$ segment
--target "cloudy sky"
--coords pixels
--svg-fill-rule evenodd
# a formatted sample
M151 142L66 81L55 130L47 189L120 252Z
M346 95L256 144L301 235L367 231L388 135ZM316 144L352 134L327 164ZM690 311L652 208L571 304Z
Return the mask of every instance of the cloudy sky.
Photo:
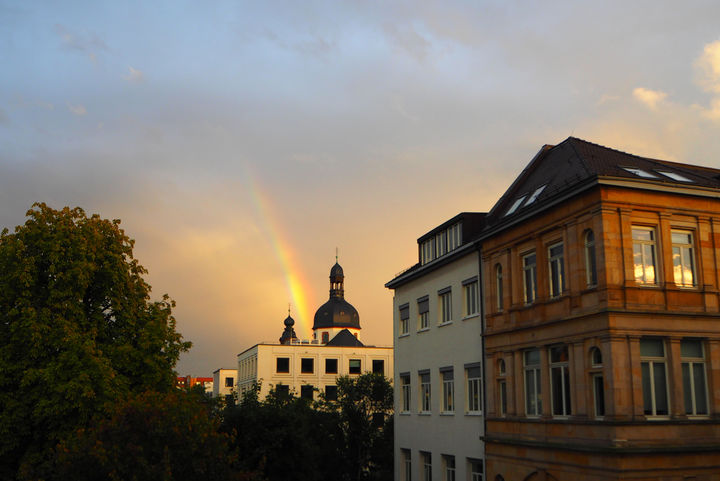
M146 2L0 1L0 227L19 225L33 202L43 201L54 207L78 206L107 218L118 218L136 244L135 254L147 269L155 297L167 293L176 300L178 328L195 347L181 358L179 372L207 376L216 368L234 366L236 354L258 342L278 340L290 302L298 336L309 337L314 310L327 299L329 271L338 246L346 277L346 297L359 310L365 343L391 345L392 295L382 284L417 260L416 238L461 211L487 211L543 144L556 144L571 135L641 155L720 167L720 7L719 1L542 2L482 1L417 2L331 1L169 1Z

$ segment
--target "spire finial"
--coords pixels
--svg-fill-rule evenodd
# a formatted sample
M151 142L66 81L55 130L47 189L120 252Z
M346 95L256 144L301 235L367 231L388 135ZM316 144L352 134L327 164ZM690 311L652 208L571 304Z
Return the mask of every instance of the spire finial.
M288 316L290 316L291 308L291 303L288 303Z
M338 261L338 247L336 247L336 264Z

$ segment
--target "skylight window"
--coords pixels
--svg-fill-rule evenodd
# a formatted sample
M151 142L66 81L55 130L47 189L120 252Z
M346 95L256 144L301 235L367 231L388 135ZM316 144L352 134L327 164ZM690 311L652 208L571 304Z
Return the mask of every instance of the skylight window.
M515 212L525 199L528 195L523 195L515 201L505 214L505 216L509 215Z
M535 190L526 203L525 206L527 206L535 202L538 197L543 191L547 184L544 184Z
M623 167L623 169L627 171L640 177L647 178L651 178L655 179L658 178L657 176L644 170L636 168Z
M693 182L693 181L679 174L673 172L665 171L661 171L657 170L658 173L677 181L684 182Z

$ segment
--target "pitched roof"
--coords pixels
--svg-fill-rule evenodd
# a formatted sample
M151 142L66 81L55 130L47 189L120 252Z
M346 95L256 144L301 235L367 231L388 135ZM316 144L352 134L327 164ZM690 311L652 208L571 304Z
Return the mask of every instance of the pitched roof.
M627 153L575 138L570 137L556 146L545 145L541 149L489 212L487 220L489 231L524 216L529 213L538 211L571 193L595 184L600 179L612 179L668 186L681 186L685 188L703 188L720 189L720 170L711 168L647 158Z
M336 335L327 343L324 345L329 346L354 347L362 347L365 345L360 341L347 329L343 329Z

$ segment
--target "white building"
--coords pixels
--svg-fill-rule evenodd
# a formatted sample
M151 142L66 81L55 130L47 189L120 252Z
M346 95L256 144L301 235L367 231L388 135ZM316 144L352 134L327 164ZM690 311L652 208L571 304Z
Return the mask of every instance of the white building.
M483 434L482 341L482 321L479 290L479 253L472 241L483 225L484 214L462 212L418 239L419 262L387 283L386 287L394 290L394 308L395 464L395 481L465 480L478 481L482 480L484 451L480 438Z
M314 319L313 340L300 340L296 337L293 326L295 322L289 314L284 322L285 328L278 343L259 343L238 354L238 372L237 388L240 396L260 381L260 398L265 397L272 386L309 399L317 399L318 392L323 392L331 399L337 395L336 378L342 375L355 375L370 371L391 378L393 366L393 347L365 346L358 337L361 329L357 310L344 299L344 274L341 266L336 262L330 272L330 296L328 301L317 310Z
M220 368L213 372L213 397L223 396L224 397L231 395L235 392L235 384L237 377L237 369Z

